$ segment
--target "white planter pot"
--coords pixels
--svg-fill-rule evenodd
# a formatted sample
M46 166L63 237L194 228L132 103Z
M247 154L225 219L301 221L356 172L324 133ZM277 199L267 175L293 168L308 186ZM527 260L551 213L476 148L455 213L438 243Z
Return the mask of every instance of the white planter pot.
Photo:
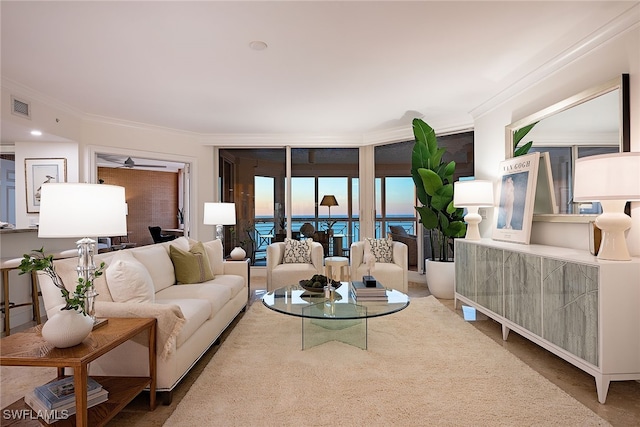
M93 326L93 321L91 317L82 315L80 312L73 310L61 310L45 323L42 329L42 336L48 343L58 348L65 348L74 346L80 344L89 334L92 330Z
M244 260L246 256L246 253L244 249L240 247L235 247L230 253L230 257L235 260Z
M442 299L453 299L455 290L455 262L447 262L435 261L427 259L425 262L425 274L428 287L431 294L437 298Z

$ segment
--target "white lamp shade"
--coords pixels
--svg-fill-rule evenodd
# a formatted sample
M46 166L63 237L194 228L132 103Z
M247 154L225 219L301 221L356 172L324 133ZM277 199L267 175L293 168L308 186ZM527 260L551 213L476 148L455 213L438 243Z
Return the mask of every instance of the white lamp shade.
M101 184L75 183L48 183L42 185L41 194L38 237L51 238L118 236L127 235L125 191L124 187Z
M205 203L204 208L203 223L209 225L236 225L236 216L235 203Z
M484 207L494 206L493 183L494 182L486 180L467 180L465 181L458 181L454 182L454 198L453 202L455 207L471 207L473 206Z
M573 198L574 202L611 200L634 201L640 200L640 152L625 152L592 156L581 158L575 161Z

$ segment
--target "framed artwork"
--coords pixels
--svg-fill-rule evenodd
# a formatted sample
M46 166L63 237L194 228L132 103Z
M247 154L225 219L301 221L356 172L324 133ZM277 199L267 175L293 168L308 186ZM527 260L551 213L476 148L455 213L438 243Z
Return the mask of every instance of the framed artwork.
M45 183L66 182L67 175L66 166L66 158L25 158L26 195L27 205L27 213L40 213L40 196L41 186Z
M540 154L536 152L530 154L508 159L500 163L501 176L499 186L500 196L497 215L496 214L492 236L494 240L510 241L518 243L529 244L535 199Z

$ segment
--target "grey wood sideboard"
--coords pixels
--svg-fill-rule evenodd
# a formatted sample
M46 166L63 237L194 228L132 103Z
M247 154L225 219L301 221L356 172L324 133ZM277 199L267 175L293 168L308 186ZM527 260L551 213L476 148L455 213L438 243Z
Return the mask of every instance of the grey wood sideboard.
M599 403L605 403L610 381L640 379L640 259L634 258L630 261L602 261L585 251L540 245L526 245L483 239L476 241L457 239L455 243L455 272L456 276L455 305L459 301L475 308L501 324L503 339L507 340L509 331L514 331L595 377Z

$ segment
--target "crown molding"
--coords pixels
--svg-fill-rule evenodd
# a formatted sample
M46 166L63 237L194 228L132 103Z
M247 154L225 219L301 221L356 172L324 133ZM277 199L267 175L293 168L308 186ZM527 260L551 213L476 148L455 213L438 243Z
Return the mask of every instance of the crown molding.
M199 133L166 127L138 122L98 115L86 113L83 116L84 121L91 122L113 126L124 127L135 129L148 132L161 132L185 137L198 138L202 136Z
M240 147L263 147L267 146L278 147L286 146L307 147L358 147L363 145L363 139L361 135L355 134L342 134L326 135L316 134L312 135L300 134L209 134L200 136L200 143L204 145Z
M551 60L531 72L507 88L473 109L470 113L473 118L477 119L490 112L564 67L609 41L616 38L640 25L640 4L637 3L602 27Z

